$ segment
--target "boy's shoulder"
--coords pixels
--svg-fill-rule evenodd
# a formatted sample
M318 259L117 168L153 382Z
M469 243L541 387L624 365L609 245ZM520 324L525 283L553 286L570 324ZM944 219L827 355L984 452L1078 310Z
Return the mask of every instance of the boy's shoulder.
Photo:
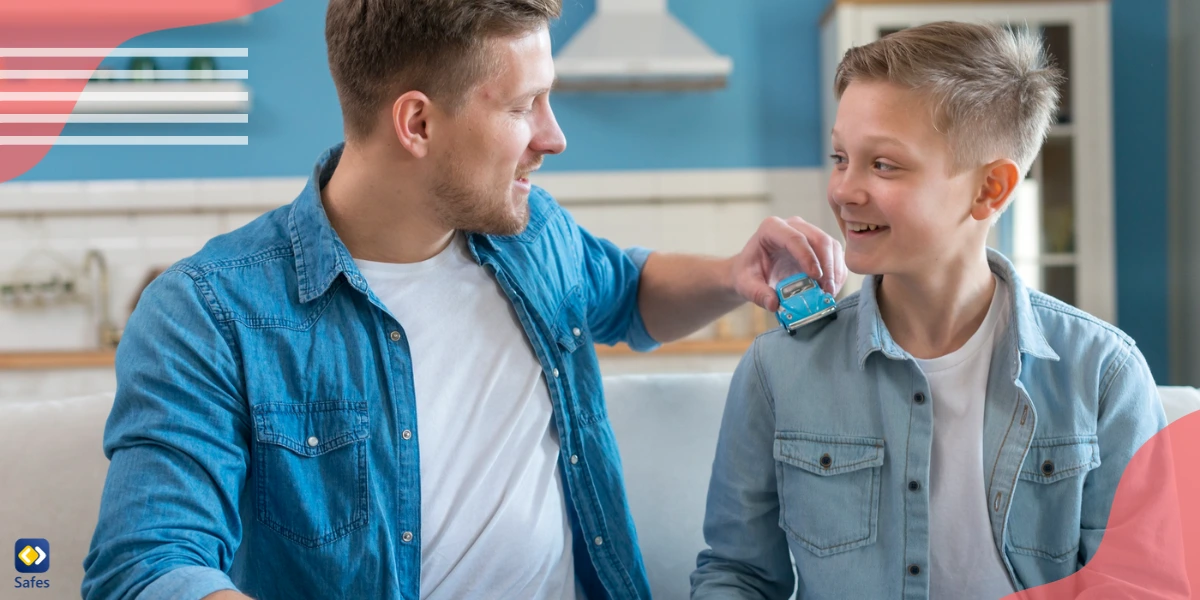
M1037 290L1028 290L1030 305L1041 329L1051 347L1061 354L1064 346L1080 343L1101 343L1123 349L1132 348L1135 344L1134 340L1119 328L1059 299Z
M783 327L776 327L756 337L750 349L758 366L767 369L780 368L790 372L809 365L824 369L857 366L856 352L858 347L858 321L860 317L859 291L837 301L837 307L833 315L804 326L789 334Z

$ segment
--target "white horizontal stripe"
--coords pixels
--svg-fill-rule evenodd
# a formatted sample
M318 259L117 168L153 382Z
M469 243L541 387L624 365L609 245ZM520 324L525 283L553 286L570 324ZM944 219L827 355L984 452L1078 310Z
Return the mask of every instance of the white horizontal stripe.
M217 57L248 57L248 48L0 48L0 57L192 57L196 56Z
M248 123L248 115L244 113L240 114L135 114L131 113L97 114L10 114L0 113L0 123Z
M248 100L248 92L84 92L0 92L0 101L73 101L78 100L86 102L139 102L206 101L221 102L236 101L243 102Z
M248 70L214 70L208 71L186 70L157 70L153 71L133 70L98 70L94 71L86 70L0 70L0 79L41 79L64 80L92 79L93 75L99 79L152 79L156 80L171 79L205 80L212 79L248 79Z
M0 136L0 146L52 146L73 145L77 146L90 145L235 145L248 145L248 136Z

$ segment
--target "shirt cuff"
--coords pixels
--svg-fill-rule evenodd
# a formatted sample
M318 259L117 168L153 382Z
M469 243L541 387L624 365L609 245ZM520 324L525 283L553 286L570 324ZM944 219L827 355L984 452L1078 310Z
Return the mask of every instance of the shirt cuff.
M658 348L661 344L652 338L645 326L637 300L637 296L635 293L633 305L632 318L624 339L630 348L639 352L647 352ZM639 281L646 261L653 251L643 247L631 247L624 251L626 255L635 265L639 274Z
M217 569L199 566L186 566L170 570L152 582L138 595L141 599L199 600L213 593L223 590L237 590L228 575Z

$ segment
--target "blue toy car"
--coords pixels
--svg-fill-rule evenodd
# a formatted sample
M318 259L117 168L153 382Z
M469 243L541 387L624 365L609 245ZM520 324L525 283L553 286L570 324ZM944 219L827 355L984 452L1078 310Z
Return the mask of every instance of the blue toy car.
M802 272L782 280L776 287L777 295L780 305L776 315L780 324L792 335L801 327L830 315L836 318L836 301L832 296L822 290L816 282Z

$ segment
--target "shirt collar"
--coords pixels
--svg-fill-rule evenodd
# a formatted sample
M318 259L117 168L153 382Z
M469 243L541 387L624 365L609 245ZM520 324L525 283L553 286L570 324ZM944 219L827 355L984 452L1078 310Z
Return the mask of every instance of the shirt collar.
M991 248L987 248L987 260L992 272L1006 283L1012 300L1011 323L1015 323L1018 353L1056 361L1061 358L1050 346L1033 311L1029 291L1018 276L1012 263L1001 253ZM857 356L861 369L872 352L879 351L889 358L901 360L911 357L892 339L880 314L877 293L880 276L872 275L866 277L860 291L857 329Z
M344 141L327 149L317 160L307 184L293 203L289 217L289 230L296 268L299 299L301 303L306 303L324 294L339 274L346 273L348 281L357 288L366 291L366 284L345 247L330 223L322 203L321 192L330 179L341 157L344 146Z

